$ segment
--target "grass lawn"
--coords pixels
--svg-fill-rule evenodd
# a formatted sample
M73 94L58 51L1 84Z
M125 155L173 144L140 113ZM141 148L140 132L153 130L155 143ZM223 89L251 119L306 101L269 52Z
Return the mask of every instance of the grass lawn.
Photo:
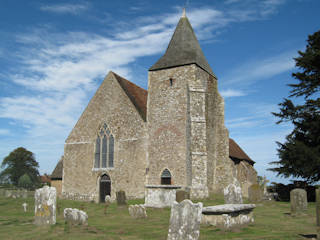
M92 203L64 200L58 200L57 225L41 227L33 225L34 213L34 198L22 199L16 199L0 197L0 239L8 240L11 239L60 239L76 240L87 239L134 240L148 239L149 240L165 240L167 236L169 221L170 209L147 209L148 219L133 219L129 216L127 208L118 208L115 204L111 204L108 209L107 215L104 215L104 205ZM286 239L311 239L311 237L315 237L316 229L315 203L309 203L306 216L296 217L290 217L290 204L286 202L270 202L257 203L257 208L254 210L255 222L247 227L235 232L225 232L209 226L201 226L200 239L275 239L279 240ZM83 209L89 215L88 226L74 226L70 227L64 223L63 214L63 209L69 207ZM204 206L223 204L223 200L221 196L217 196L203 201ZM28 203L28 211L24 214L22 205L23 201ZM143 200L130 200L129 204L143 203Z

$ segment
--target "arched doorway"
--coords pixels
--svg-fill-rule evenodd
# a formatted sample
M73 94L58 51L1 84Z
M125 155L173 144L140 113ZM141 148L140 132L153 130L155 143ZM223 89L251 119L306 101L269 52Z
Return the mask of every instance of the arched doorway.
M101 176L100 181L100 202L105 202L105 198L107 195L111 196L111 181L110 177L106 174L105 174Z

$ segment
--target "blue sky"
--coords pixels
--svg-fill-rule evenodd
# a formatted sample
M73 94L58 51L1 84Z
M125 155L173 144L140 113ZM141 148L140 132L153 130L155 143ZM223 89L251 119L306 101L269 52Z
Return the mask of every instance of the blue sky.
M176 0L148 1L144 0L126 1L87 1L1 0L0 8L0 160L21 145L34 153L40 165L40 173L51 173L63 152L64 141L106 74L111 70L125 77L143 88L147 89L147 70L164 52L176 25L181 15L185 0ZM256 163L258 174L276 182L287 182L291 179L280 178L266 169L270 167L269 162L278 160L275 141L282 141L291 130L290 124L275 125L276 120L270 113L278 111L278 103L290 93L287 84L294 82L290 73L296 71L293 58L297 56L297 51L305 49L307 36L320 29L320 1L316 0L200 0L194 1L190 0L187 7L187 15L194 29L207 59L218 79L219 90L225 99L225 121L230 134Z

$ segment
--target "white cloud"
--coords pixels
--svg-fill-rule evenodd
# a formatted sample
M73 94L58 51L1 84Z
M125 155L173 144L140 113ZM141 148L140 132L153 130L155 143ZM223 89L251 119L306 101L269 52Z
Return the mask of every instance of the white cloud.
M245 96L246 95L243 91L239 90L229 89L224 90L220 91L221 94L224 98L235 97Z
M78 14L89 9L89 4L85 3L82 4L62 4L48 5L44 5L40 7L40 10L50 12L61 14L65 14L67 13L74 14Z
M10 130L8 129L0 129L0 135L9 135L10 134Z
M221 77L223 84L227 85L239 83L243 86L248 85L261 80L272 77L285 72L289 71L293 69L295 65L293 58L297 51L289 51L291 52L286 52L278 55L267 58L261 59L256 59L252 61L246 63L234 69L226 75Z

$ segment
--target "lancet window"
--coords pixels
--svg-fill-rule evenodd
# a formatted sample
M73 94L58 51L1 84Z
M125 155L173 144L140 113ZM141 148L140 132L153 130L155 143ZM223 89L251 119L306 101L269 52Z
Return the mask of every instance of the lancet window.
M114 166L114 138L109 129L106 122L100 130L96 139L95 146L95 157L94 168L110 168Z

